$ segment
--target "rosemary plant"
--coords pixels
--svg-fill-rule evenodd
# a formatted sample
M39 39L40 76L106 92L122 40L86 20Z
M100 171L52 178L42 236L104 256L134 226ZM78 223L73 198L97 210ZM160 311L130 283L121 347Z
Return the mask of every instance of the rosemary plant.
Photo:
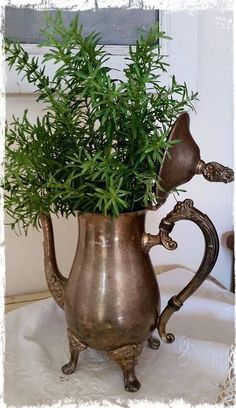
M51 212L67 216L76 212L97 212L116 216L122 212L138 210L147 207L154 199L153 186L159 182L157 175L165 149L171 147L167 137L173 122L180 113L188 107L193 108L192 103L198 94L188 92L186 84L178 84L174 76L170 77L170 83L167 87L161 84L162 75L166 74L168 65L157 42L168 37L155 24L146 32L142 32L135 47L129 47L128 64L124 70L125 80L111 79L106 62L110 57L103 46L99 46L99 35L94 32L85 37L77 16L71 23L69 27L65 27L60 13L53 17L49 15L44 33L45 40L39 46L49 46L49 51L44 54L43 63L39 63L38 58L31 58L19 43L6 40L7 61L10 67L14 66L18 74L23 73L29 83L33 83L37 88L39 101L43 102L45 106L43 116L33 123L27 120L27 110L21 119L14 117L6 130L5 192L5 205L7 212L13 217L12 228L21 222L26 232L29 225L39 226L39 216L41 212L47 213ZM51 79L46 73L46 66L49 60L55 64L55 71Z

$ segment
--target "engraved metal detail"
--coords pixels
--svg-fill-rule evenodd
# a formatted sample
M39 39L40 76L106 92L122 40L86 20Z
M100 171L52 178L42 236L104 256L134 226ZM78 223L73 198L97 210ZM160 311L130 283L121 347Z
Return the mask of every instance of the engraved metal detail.
M142 237L142 247L145 253L148 253L153 246L161 244L161 240L159 235L153 235L149 233L144 233Z
M64 295L65 287L67 280L60 272L57 264L55 252L54 237L52 221L50 215L44 214L40 214L40 221L42 226L44 238L43 246L44 250L44 263L45 275L48 287L54 299L58 305L62 308L64 308Z
M203 175L205 179L211 182L219 182L228 183L233 181L234 179L234 172L232 169L228 168L217 162L213 162L205 163L204 161L200 160L197 166L196 172Z
M64 289L62 285L61 281L57 276L46 273L46 279L48 287L50 291L53 295L54 299L56 298L56 301L61 308L64 308Z
M163 245L166 249L171 250L173 250L177 248L177 244L168 234L172 231L173 227L173 225L171 224L165 223L165 225L160 224L159 229L160 231L158 235L153 235L149 233L144 233L142 239L142 247L145 253L148 253L153 246L158 245Z
M127 345L108 352L108 356L119 364L122 369L126 369L127 368L131 365L135 365L137 362L137 360L142 351L143 345L141 344L133 344L131 345Z
M86 349L87 347L87 345L86 345L79 340L72 332L70 329L67 329L67 332L70 346L70 350L71 352L75 351L79 351L80 352Z
M138 357L141 353L143 348L143 344L133 344L131 345L127 345L108 352L108 356L117 363L119 364L123 371L125 389L130 392L138 391L141 385L137 379L135 373L135 364L137 364Z
M75 371L78 360L79 355L81 351L85 350L88 346L83 343L74 335L70 329L67 330L67 331L69 342L70 351L71 357L69 363L65 364L62 368L63 373L66 374L71 374Z

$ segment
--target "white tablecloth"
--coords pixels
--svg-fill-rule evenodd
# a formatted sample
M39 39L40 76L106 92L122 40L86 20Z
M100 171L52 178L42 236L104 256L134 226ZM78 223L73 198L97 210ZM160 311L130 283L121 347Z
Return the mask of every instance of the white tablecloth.
M5 386L5 400L8 406L26 406L43 405L50 406L54 403L64 406L70 403L80 407L91 406L134 407L157 406L157 402L167 403L172 400L181 399L193 405L206 403L215 404L229 373L229 361L230 347L234 342L234 294L220 288L212 281L205 281L201 288L186 302L181 310L173 315L168 324L168 331L175 333L176 341L169 345L162 342L159 350L154 350L145 345L136 368L137 377L143 386L137 393L127 393L123 387L123 378L121 369L103 353L90 349L81 352L77 369L72 375L66 376L61 371L61 366L69 361L69 351L66 330L67 328L63 312L52 299L43 300L8 313L6 317ZM170 297L179 292L189 281L194 274L186 270L176 269L158 276L163 308Z

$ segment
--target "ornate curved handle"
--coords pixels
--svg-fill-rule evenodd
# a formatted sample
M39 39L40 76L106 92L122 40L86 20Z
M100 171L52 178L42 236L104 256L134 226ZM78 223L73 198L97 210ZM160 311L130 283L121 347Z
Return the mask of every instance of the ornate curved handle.
M194 207L192 200L187 199L183 202L178 202L173 209L161 222L159 227L160 231L158 235L153 235L145 233L143 236L143 248L145 252L149 252L150 248L155 245L161 244L166 248L170 250L176 249L177 244L169 235L173 228L176 221L185 220L189 220L198 225L203 233L205 240L205 252L200 266L193 278L179 294L170 298L166 307L161 314L157 326L159 334L162 340L167 343L172 343L176 337L171 333L166 333L166 325L172 314L180 309L185 301L197 290L210 273L214 266L217 259L219 248L219 242L216 230L209 218Z

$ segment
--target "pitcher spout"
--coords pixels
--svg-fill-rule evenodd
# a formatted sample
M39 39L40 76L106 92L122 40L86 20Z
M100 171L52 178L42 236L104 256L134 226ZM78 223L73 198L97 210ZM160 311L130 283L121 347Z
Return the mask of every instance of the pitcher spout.
M52 296L58 305L62 308L64 308L64 298L65 288L67 280L60 272L57 264L55 250L54 237L52 221L50 215L45 214L41 214L40 219L43 231L44 239L43 245L44 251L44 263L45 273L47 284Z

